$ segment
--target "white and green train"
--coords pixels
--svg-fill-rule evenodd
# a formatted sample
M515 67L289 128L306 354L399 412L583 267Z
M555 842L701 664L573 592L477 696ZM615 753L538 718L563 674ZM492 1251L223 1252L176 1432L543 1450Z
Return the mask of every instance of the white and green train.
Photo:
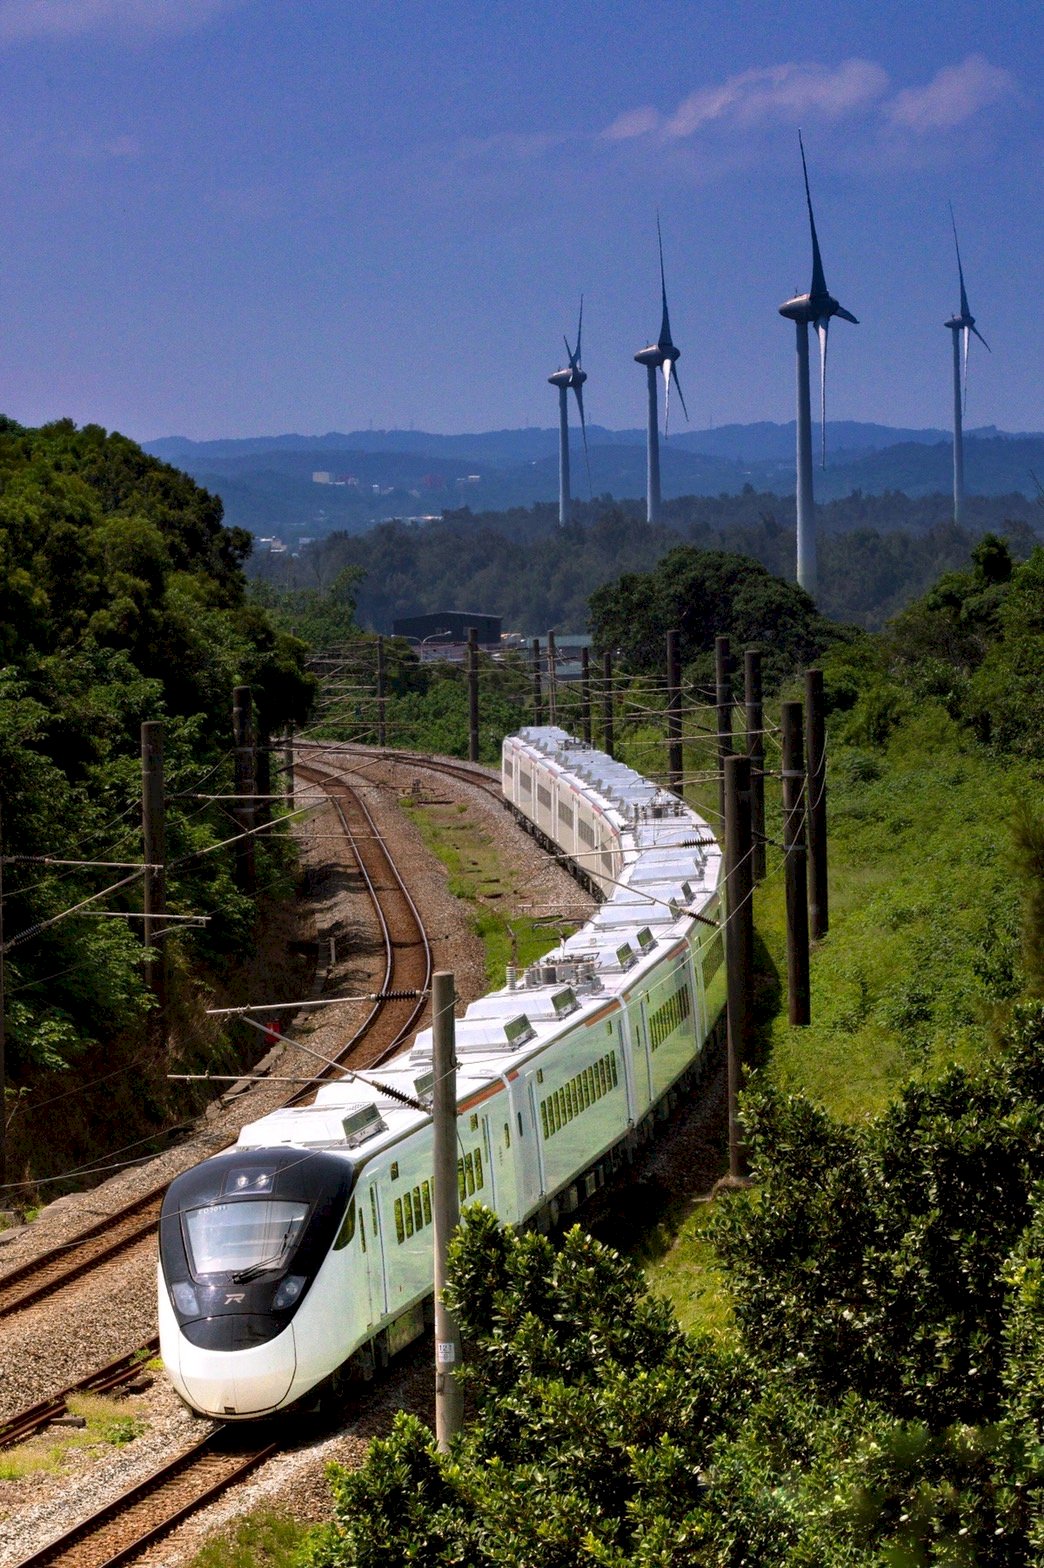
M456 1023L461 1197L481 1199L508 1224L545 1227L578 1206L648 1138L682 1089L697 1083L710 1044L720 1038L725 1008L720 850L704 821L672 795L557 728L540 726L504 740L502 789L516 816L603 900L584 927L526 971L509 971L506 986L469 1005ZM432 1292L432 1130L430 1116L375 1087L350 1079L324 1084L311 1107L283 1109L243 1128L236 1146L178 1177L167 1192L161 1217L158 1297L162 1357L174 1386L193 1409L222 1418L254 1418L295 1403L346 1371L364 1375L423 1330ZM431 1031L423 1030L409 1050L379 1070L380 1081L423 1105L431 1096Z

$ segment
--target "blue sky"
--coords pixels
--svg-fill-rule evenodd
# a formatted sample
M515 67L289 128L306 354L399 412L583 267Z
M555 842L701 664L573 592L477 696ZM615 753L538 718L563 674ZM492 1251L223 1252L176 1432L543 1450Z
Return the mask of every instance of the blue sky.
M173 432L198 437L407 425L447 431L553 423L556 397L544 378L558 367L584 291L588 418L616 427L642 422L644 374L631 358L659 329L654 215L660 207L678 368L693 425L793 417L793 331L776 306L809 282L810 258L796 137L803 128L828 285L862 325L835 323L830 340L830 414L917 426L949 422L949 337L941 327L958 302L947 201L954 200L971 308L993 352L973 343L967 422L1042 429L1044 242L1041 96L1044 12L1038 0L946 4L643 0L456 0L0 0L0 408L27 423L70 414L146 439Z

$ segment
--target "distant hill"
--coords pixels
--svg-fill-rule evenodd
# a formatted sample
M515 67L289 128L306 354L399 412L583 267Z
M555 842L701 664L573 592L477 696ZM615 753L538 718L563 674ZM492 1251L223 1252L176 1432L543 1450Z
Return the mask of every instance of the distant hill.
M223 499L227 521L259 535L278 535L292 548L301 537L321 537L335 531L359 532L386 518L429 516L466 505L477 511L495 511L553 500L557 493L557 429L533 428L450 435L413 431L363 431L194 442L176 435L148 443L145 450L183 470ZM816 475L816 498L828 502L860 491L874 496L898 491L917 498L938 493L943 510L951 482L952 448L947 432L933 428L917 430L840 420L828 426L828 466ZM794 491L794 424L759 423L673 433L661 448L664 497L738 495L747 487L784 496ZM1033 473L1044 474L1044 434L1013 435L988 427L967 434L966 477L970 494L1036 496ZM645 488L644 432L588 427L591 495L641 497ZM573 447L573 491L582 498L589 488L578 430ZM316 472L332 482L315 483Z

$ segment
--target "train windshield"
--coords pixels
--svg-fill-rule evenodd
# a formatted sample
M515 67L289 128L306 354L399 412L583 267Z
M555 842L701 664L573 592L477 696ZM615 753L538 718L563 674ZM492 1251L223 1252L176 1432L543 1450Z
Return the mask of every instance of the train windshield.
M242 1278L280 1268L289 1257L302 1233L308 1210L307 1203L267 1199L263 1200L243 1200L188 1210L183 1215L193 1273L197 1276L215 1273L227 1273Z

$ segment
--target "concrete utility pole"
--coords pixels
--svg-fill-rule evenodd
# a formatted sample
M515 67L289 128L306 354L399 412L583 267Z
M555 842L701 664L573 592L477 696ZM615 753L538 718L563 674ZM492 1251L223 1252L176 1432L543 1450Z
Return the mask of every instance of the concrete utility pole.
M591 695L590 660L588 647L584 646L581 650L581 706L580 713L582 738L589 746L592 742Z
M539 638L533 638L531 644L534 717L533 721L535 726L540 727L543 722L543 711L541 681L541 658Z
M719 777L719 816L723 821L725 812L725 796L724 769L726 758L733 753L732 718L733 695L732 691L730 643L727 635L717 635L715 640L716 710L717 742L717 765Z
M788 1018L792 1025L807 1026L810 1022L809 956L805 819L806 778L803 765L803 717L801 701L790 701L782 704L782 729L783 823L788 983Z
M822 671L818 668L806 671L805 686L807 714L807 744L806 748L808 793L809 885L810 936L814 940L820 940L827 932L829 925L828 887L827 811L825 732L825 703Z
M679 798L683 798L683 771L680 632L676 629L667 632L667 682L668 782L670 790Z
M547 633L547 659L549 723L553 726L557 724L557 688L556 649L555 634L553 630Z
M469 728L469 760L476 763L479 759L479 698L478 633L475 627L468 628L467 663Z
M164 731L162 722L146 721L141 724L142 816L143 857L145 864L143 884L143 944L150 955L144 962L145 984L152 993L155 1005L150 1013L147 1031L151 1044L161 1044L163 1035L163 1015L166 1005L166 975L165 940L161 931L165 915L165 859Z
M753 843L753 875L756 882L764 879L766 869L764 785L764 728L761 653L759 649L746 649L744 657L744 685L747 752L751 762L751 823Z
M727 986L728 1116L730 1175L742 1175L742 1149L737 1107L742 1068L749 1056L752 1015L753 929L752 904L753 889L751 823L751 769L749 756L732 755L725 759L725 943Z
M433 1187L435 1327L435 1407L438 1451L446 1452L462 1425L463 1391L454 1373L461 1366L461 1337L456 1321L444 1303L448 1245L459 1221L455 1036L455 989L453 973L438 970L432 977L433 1061Z
M603 749L610 758L614 758L614 711L612 653L606 652L603 657Z
M255 825L255 759L252 698L250 686L236 686L233 695L233 714L235 801L234 813L241 833L247 835L238 839L235 845L235 870L237 886L243 891L252 894L256 888L256 865L253 829Z
M294 757L294 731L292 723L287 725L284 747L284 773L286 800L287 805L290 811L294 811L295 803Z
M386 745L386 675L384 641L383 636L378 634L376 652L376 684L378 745L383 749Z

